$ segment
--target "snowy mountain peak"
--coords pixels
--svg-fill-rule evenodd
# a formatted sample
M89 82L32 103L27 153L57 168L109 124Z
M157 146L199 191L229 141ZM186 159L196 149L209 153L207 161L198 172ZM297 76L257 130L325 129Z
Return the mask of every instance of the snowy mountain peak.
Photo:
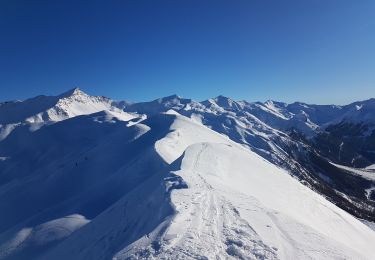
M166 97L160 98L152 101L146 102L142 102L138 103L130 104L124 108L125 111L130 112L135 112L143 114L154 115L162 112L166 112L171 109L176 110L180 110L185 108L191 104L196 103L190 99L186 99L181 97L177 95L172 95Z
M0 141L7 137L15 128L24 126L30 128L30 130L34 131L45 125L60 121L80 115L90 114L105 110L120 111L112 100L108 98L100 96L90 96L78 88L74 88L57 96L43 96L43 95L22 101L4 103L0 108Z
M226 106L230 107L236 102L231 99L231 98L221 95L218 96L214 99L218 105L222 106Z
M171 103L176 104L180 102L183 98L182 97L175 94L168 96L157 99L156 102L161 103L159 104L166 103Z
M83 95L88 96L88 94L87 94L77 87L72 89L71 89L67 91L60 95L58 96L62 98L68 97L80 95Z
M220 95L215 98L206 100L200 103L203 105L207 107L218 107L222 109L231 111L234 110L238 110L242 108L242 105L238 102L235 101L228 97L221 95Z
M282 107L286 107L287 105L286 103L272 100L267 100L267 101L263 103L266 105L273 106Z
M172 94L172 95L161 98L164 100L171 100L178 99L182 99L182 97L176 94Z

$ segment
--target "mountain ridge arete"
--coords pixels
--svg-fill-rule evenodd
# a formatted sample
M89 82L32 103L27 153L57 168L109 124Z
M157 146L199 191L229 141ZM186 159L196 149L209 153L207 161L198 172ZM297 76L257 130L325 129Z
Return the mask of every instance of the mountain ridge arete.
M40 96L22 101L0 103L0 213L0 259L216 259L348 259L374 259L375 232L372 228L375 218L375 99L356 102L345 106L325 105L310 105L298 102L290 104L275 101L257 102L237 101L221 96L200 102L173 95L148 102L115 101L102 96L92 96L76 88L57 96Z

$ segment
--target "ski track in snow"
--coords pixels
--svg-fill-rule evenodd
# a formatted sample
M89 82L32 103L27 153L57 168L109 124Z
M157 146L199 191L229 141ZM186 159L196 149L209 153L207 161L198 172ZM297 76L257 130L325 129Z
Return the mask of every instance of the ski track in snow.
M137 259L145 257L159 259L272 259L278 259L274 249L269 247L263 243L258 235L245 220L241 218L239 213L236 208L208 183L196 169L199 163L201 154L207 146L204 144L196 157L192 174L182 176L189 185L189 189L175 190L172 194L172 201L177 213L166 232L158 241L158 250L153 249L139 249L138 253L134 253L131 255L119 255L114 258L118 259Z
M199 147L195 154L189 153L194 157L193 161L189 161L185 164L192 165L190 170L183 167L173 174L181 176L188 185L187 189L174 190L171 195L171 201L175 208L176 212L167 229L158 235L158 239L150 245L143 247L129 246L132 250L118 253L114 259L370 259L351 249L344 247L334 233L328 237L317 230L282 212L268 208L256 198L243 193L229 187L215 176L208 171L201 173L208 156L212 156L212 150L217 146L231 146L227 144L214 144L204 143L194 145L189 151ZM324 206L325 201L321 210L321 214L331 214L329 206ZM347 219L335 212L333 216L345 222ZM370 235L371 239L375 238L374 234ZM344 238L343 242L348 243ZM205 158L201 158L204 153Z

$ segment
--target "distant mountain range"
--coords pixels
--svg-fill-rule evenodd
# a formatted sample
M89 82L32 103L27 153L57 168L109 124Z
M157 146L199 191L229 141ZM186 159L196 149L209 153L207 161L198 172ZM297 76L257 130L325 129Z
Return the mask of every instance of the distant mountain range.
M174 95L147 102L133 103L125 101L116 101L100 96L90 96L77 88L57 96L40 96L22 101L0 102L0 259L216 259L333 259L375 259L375 232L370 228L375 222L375 99L356 102L345 106L329 105L314 105L297 102L290 104L275 101L259 102L238 101L222 96L200 102Z
M273 101L259 102L236 101L223 96L201 102L196 102L190 99L185 99L175 95L151 101L126 105L124 111L134 112L151 115L172 109L205 125L218 132L226 135L231 139L246 146L266 159L286 169L304 183L325 196L342 208L359 217L375 221L375 173L372 166L375 162L375 99L356 102L345 106L329 105L311 105L299 102L289 104Z

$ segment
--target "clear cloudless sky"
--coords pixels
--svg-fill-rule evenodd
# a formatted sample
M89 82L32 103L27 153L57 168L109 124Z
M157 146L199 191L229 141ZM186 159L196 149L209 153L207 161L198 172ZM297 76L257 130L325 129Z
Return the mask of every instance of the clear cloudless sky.
M369 0L225 0L132 0L104 1L90 0L84 1L32 0L0 0L0 100L22 99L41 94L56 95L74 87L78 87L90 94L107 96L119 100L143 101L174 94L198 100L214 97L220 94L234 98L252 101L263 101L270 99L289 102L298 101L322 104L329 103L344 104L353 101L375 97L375 0Z

